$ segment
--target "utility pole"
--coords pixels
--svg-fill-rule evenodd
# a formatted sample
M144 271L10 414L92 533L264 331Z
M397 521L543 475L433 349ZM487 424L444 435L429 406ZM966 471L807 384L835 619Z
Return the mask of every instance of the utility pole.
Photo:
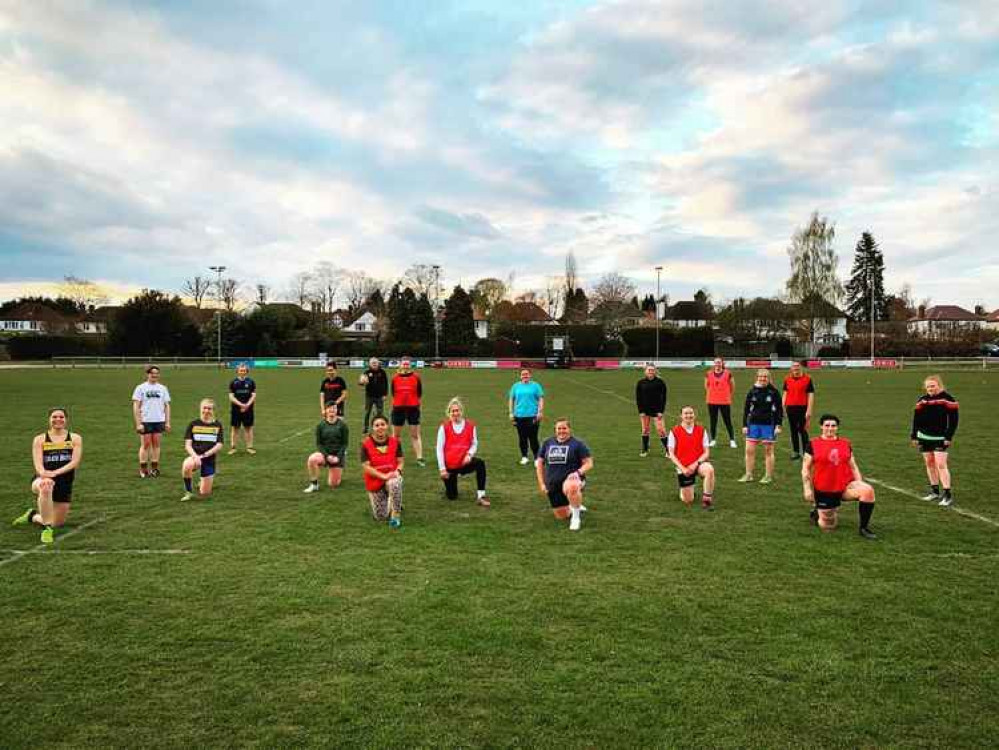
M870 332L870 350L871 366L874 367L875 351L875 300L874 279L875 275L873 261L869 266L869 290L871 298L870 313L870 321L871 325Z
M211 266L208 268L217 275L216 287L217 293L217 301L219 306L216 312L217 336L217 362L221 364L222 321L221 316L223 300L222 299L222 275L227 267L219 265L220 266Z
M439 361L440 357L440 327L440 275L441 267L437 263L432 266L435 277L435 300L434 321L435 343L435 360Z
M660 355L660 298L661 294L660 287L660 276L664 266L658 265L654 267L657 275L657 289L655 305L656 329L655 354L656 365L658 368L658 362Z

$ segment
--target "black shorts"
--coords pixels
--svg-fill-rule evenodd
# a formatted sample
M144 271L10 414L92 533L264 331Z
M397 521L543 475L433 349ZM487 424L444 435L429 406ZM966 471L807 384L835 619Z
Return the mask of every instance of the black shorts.
M650 412L639 409L640 416L652 418L662 417L663 412Z
M679 487L682 488L691 487L695 485L697 480L698 474L697 470L689 476L677 471L677 479ZM698 464L699 469L700 464Z
M324 464L327 469L344 469L346 465L346 453L340 453L336 454L324 455L325 464ZM329 455L335 455L338 459L338 463L335 465L330 464L328 461Z
M943 440L930 440L918 439L919 449L921 453L940 452L947 452L949 447Z
M254 408L251 406L248 410L244 412L236 405L231 405L230 425L235 428L244 427L254 427Z
M143 422L143 434L157 434L165 432L165 422Z
M547 492L551 508L566 507L570 505L569 500L562 488L564 480L555 486L547 485ZM585 489L585 479L582 482L582 488Z
M842 503L843 493L825 492L814 490L815 505L817 509L826 510L832 510L838 508Z
M72 495L73 479L66 480L61 477L57 477L53 480L54 484L52 498L53 502L60 503L70 503L72 499ZM32 478L32 485L38 477L36 476Z
M393 407L391 411L391 423L393 426L400 427L408 423L410 425L419 425L421 413L420 407Z
M214 476L216 472L216 461L215 456L208 458L203 458L200 467L200 475L202 478L206 478Z

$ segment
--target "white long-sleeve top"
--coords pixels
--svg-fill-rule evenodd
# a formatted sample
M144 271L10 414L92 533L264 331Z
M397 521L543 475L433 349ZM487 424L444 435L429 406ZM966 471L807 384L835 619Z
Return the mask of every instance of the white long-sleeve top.
M438 429L436 445L436 455L439 471L445 471L444 451L445 435L445 429L442 423ZM478 446L477 427L473 427L472 440L468 455L474 457L476 454ZM455 434L461 434L467 425L467 421L463 419L452 424Z

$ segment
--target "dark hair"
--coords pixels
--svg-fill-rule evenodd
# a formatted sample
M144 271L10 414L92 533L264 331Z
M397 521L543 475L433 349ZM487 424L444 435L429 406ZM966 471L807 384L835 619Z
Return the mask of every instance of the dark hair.
M798 360L798 364L802 367L806 369L808 369L808 360Z
M154 369L158 372L161 371L159 367L155 365L150 365L145 371L147 375L151 373Z
M833 414L828 413L821 415L819 422L820 427L825 421L830 420L835 421L838 427L840 423L839 417Z
M68 410L64 407L58 406L54 406L56 407L51 407L48 411L48 417L51 418L52 414L58 411L62 411L68 421Z
M388 418L382 414L380 414L375 416L372 420L371 425L378 421L384 421L387 425L389 422Z

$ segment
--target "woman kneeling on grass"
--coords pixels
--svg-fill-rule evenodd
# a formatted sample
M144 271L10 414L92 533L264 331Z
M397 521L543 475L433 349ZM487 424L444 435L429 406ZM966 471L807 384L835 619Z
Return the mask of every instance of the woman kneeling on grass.
M316 427L315 435L317 450L307 458L307 469L310 479L310 485L302 492L307 493L319 492L319 471L323 466L327 467L327 483L333 490L341 484L342 476L349 439L349 429L345 420L340 417L338 404L331 402L324 406L324 418Z
M389 434L388 420L380 414L371 422L371 432L361 443L360 453L365 483L373 517L378 521L384 521L387 517L390 528L396 529L401 526L403 471L404 460L401 442L398 438Z
M593 468L593 459L587 445L572 436L570 421L566 418L560 418L554 425L555 436L546 440L541 446L535 463L539 492L548 498L556 519L570 518L569 527L570 531L579 531L581 524L581 515L585 510L583 503L583 491L585 487L585 475Z
M830 532L837 528L839 507L843 501L858 501L860 535L872 541L877 537L869 528L869 522L874 510L875 493L872 486L864 481L852 452L852 446L848 440L838 437L839 417L826 413L820 420L821 434L806 446L802 469L804 499L814 505L810 517L823 531Z
M31 484L32 491L37 497L37 508L31 508L13 521L14 526L27 525L32 523L42 526L41 539L42 544L51 544L54 540L54 529L63 526L69 513L75 471L82 459L82 436L68 432L66 409L54 408L49 413L49 426L47 431L34 437L32 451L35 475Z
M477 427L473 421L465 419L463 403L456 397L450 400L446 412L448 419L441 423L437 433L436 454L439 472L444 485L446 498L454 501L458 496L458 476L475 472L477 487L477 503L483 507L490 507L490 502L486 495L486 466L483 460L477 457L478 443Z
M689 507L693 504L696 480L699 476L703 479L702 508L709 511L714 510L713 499L715 480L715 469L708 460L710 455L710 439L704 427L696 424L696 412L692 406L684 406L681 411L681 423L672 428L668 436L668 457L675 466L680 490L680 500Z
M198 497L206 498L212 494L214 476L216 472L216 457L223 447L223 425L216 419L214 411L215 405L213 400L205 398L200 403L200 417L189 424L185 433L185 450L189 456L183 460L182 471L185 493L180 500L187 501ZM200 479L198 495L193 494L193 474L197 469Z

